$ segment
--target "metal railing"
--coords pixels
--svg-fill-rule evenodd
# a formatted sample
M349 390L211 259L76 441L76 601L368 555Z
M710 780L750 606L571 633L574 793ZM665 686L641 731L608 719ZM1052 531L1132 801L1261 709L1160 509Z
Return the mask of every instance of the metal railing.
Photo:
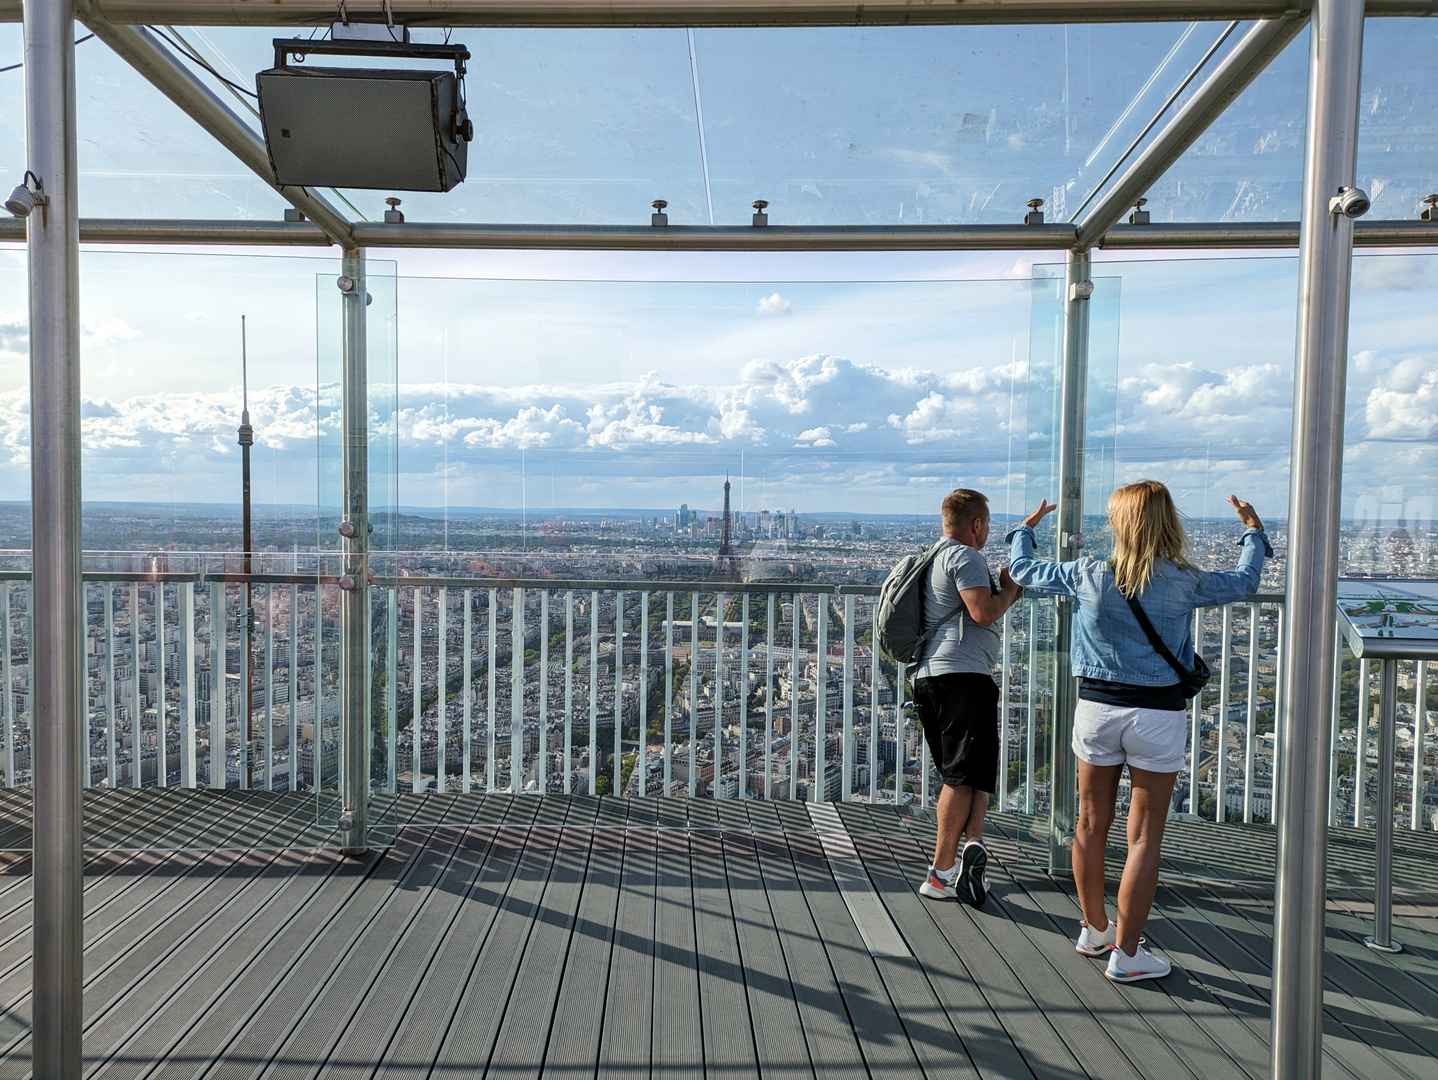
M939 789L922 736L906 704L908 674L872 653L876 586L805 583L577 580L404 576L377 579L371 584L370 778L373 791L539 791L930 803ZM311 574L153 573L86 573L89 734L85 775L90 785L324 790L337 784L340 710L336 579ZM1284 619L1282 597L1268 594L1195 613L1195 639L1216 677L1190 705L1188 763L1176 788L1174 809L1211 821L1269 821L1278 748L1273 733ZM1027 598L1004 616L999 677L1003 707L997 806L1038 815L1048 812L1053 600ZM1337 641L1331 822L1367 825L1376 782L1373 674ZM0 757L6 787L29 784L29 584L24 572L0 574ZM1402 815L1411 829L1430 828L1435 805L1426 721L1427 664L1402 669L1399 684L1413 689L1411 753L1402 755L1396 779L1408 796Z

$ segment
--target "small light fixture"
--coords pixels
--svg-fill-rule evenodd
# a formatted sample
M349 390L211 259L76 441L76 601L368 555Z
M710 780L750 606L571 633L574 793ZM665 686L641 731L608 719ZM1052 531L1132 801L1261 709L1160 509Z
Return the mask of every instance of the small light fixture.
M760 199L752 202L752 206L755 212L752 218L752 225L755 227L765 227L768 223L768 217L765 211L769 204L766 200Z
M403 212L399 210L401 203L401 199L394 197L388 197L384 201L389 208L384 215L384 222L387 224L399 224L404 223L405 219Z
M1338 194L1329 200L1329 213L1335 215L1339 214L1351 218L1359 218L1368 212L1371 206L1371 201L1366 192L1359 188L1348 186L1343 186L1338 189Z
M15 218L26 219L36 207L48 207L50 200L48 196L44 194L42 181L32 172L27 170L20 184L15 187L5 201L5 207Z
M668 215L664 212L668 204L666 200L662 199L655 199L650 203L653 210L651 217L651 227L667 227L668 223Z
M1025 215L1024 222L1025 225L1044 225L1044 216L1041 210L1044 200L1037 198L1027 200L1026 204L1030 211Z
M1423 199L1426 208L1420 212L1420 220L1430 222L1438 222L1438 194L1430 194Z
M1148 200L1145 198L1140 198L1134 203L1134 208L1128 219L1131 225L1146 225L1150 224L1150 212L1143 209Z

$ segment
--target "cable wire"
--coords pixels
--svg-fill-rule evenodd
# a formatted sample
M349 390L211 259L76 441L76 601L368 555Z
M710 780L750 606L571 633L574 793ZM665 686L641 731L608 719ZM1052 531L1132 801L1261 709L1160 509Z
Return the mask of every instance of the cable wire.
M213 66L196 52L171 37L163 30L151 25L149 29L225 85L238 92L258 100L257 93L231 80L223 75Z
M23 60L22 62L0 68L0 73L4 73L20 69L24 67ZM95 37L95 34L88 34L74 42L76 46Z

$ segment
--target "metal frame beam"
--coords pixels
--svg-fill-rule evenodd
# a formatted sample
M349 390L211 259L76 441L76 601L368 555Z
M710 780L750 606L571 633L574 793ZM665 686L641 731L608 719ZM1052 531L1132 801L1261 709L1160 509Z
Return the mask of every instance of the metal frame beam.
M1063 24L1116 22L1274 19L1313 7L1310 1L1292 4L1279 0L949 0L921 4L906 0L605 0L409 0L347 0L346 9L352 21L384 22L391 10L395 21L411 26L470 27L606 27L841 26L990 24ZM268 27L330 24L336 15L334 0L269 0L265 4L231 0L96 0L91 10L114 24L161 25L246 25ZM1435 0L1372 0L1367 13L1374 16L1438 16ZM23 0L0 0L0 21L20 21Z
M166 47L162 40L145 28L112 23L95 5L82 0L79 15L92 32L184 111L265 182L315 223L335 244L350 244L351 224L328 200L306 189L276 186L263 139Z
M1066 251L1074 246L1076 232L1072 226L989 226L679 227L523 225L455 225L355 223L353 238L367 247L396 248L700 251L990 250ZM95 244L148 244L182 246L331 246L333 240L309 222L118 219L81 219L80 241ZM1299 247L1298 222L1224 223L1188 223L1113 227L1093 245L1104 250L1291 249ZM1356 247L1438 247L1438 223L1416 220L1358 221L1353 232ZM25 242L24 223L0 217L0 242Z
M1308 23L1306 13L1262 21L1251 28L1118 179L1102 195L1078 224L1078 244L1088 248L1119 222L1130 207L1179 159L1231 102L1235 100Z

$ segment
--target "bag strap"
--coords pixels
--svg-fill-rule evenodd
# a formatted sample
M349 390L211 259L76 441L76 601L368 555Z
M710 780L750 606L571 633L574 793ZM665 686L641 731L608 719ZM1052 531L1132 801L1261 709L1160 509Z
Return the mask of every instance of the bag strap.
M1190 676L1191 672L1185 670L1158 634L1136 597L1125 597L1129 606L1139 623L1152 647L1183 680Z
M957 606L947 614L932 627L920 635L917 644L917 655L922 658L923 649L942 627L964 611L966 606L960 595ZM931 550L928 572L932 572L932 565L937 557L941 547L951 546L951 541L947 537L937 542ZM921 658L916 664L922 662Z

